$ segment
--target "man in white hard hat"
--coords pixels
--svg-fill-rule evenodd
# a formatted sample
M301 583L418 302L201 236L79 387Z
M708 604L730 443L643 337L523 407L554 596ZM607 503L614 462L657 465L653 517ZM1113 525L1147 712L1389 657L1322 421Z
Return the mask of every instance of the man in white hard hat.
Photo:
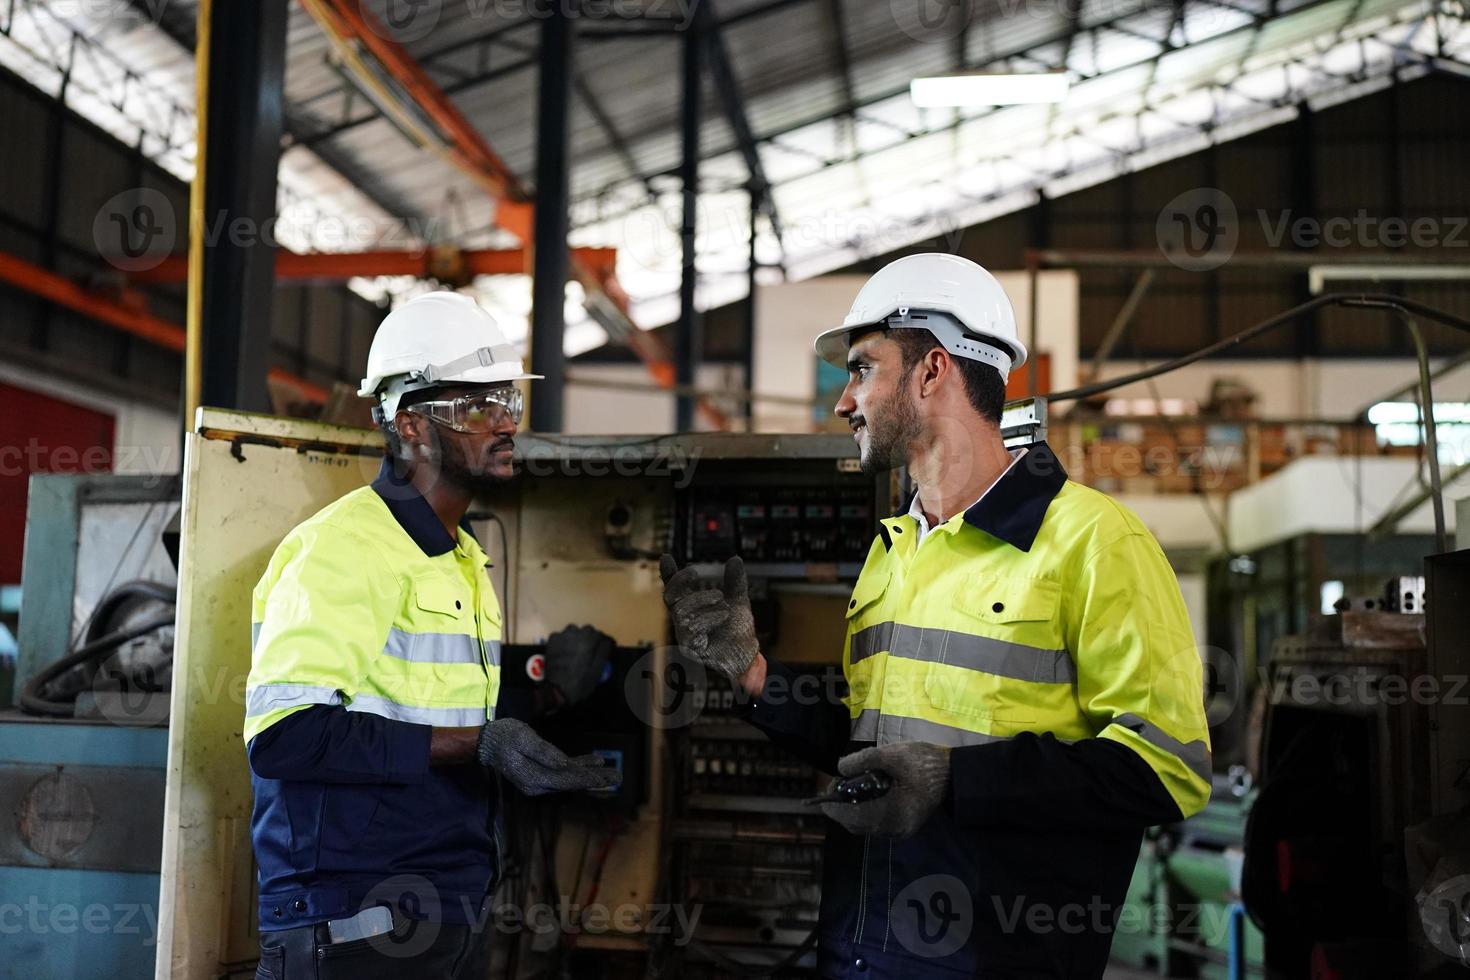
M513 442L523 403L514 382L531 378L491 317L463 295L438 291L412 299L389 314L375 334L360 395L374 399L374 417L384 431L389 453L374 484L349 493L298 526L278 546L253 596L254 641L244 728L254 787L252 838L259 871L260 978L481 978L486 974L485 907L495 874L491 770L528 795L608 787L618 778L594 759L569 758L516 719L496 717L502 615L486 569L489 562L463 519L475 494L511 478Z
M776 741L828 774L866 778L864 787L837 786L821 810L833 820L825 850L818 967L822 977L1101 978L1145 827L1190 816L1209 799L1210 761L1200 662L1174 574L1153 537L1133 513L1096 491L1071 482L1044 442L1008 451L999 432L1006 378L1027 357L1010 304L996 279L973 261L928 253L891 262L864 285L844 323L817 338L816 353L850 373L835 412L850 423L869 473L905 466L918 490L902 514L884 520L848 604L843 664L850 694L840 703L803 703L789 669L759 653L738 557L727 564L724 589L701 589L692 572L664 559L665 593L681 646L749 692L749 719Z

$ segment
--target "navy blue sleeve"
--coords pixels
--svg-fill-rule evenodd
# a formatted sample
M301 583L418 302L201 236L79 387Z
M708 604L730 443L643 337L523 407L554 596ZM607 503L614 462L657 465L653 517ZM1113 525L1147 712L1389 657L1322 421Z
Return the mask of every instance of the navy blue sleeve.
M809 675L799 675L781 663L768 657L765 683L760 696L751 700L744 710L746 719L765 733L771 741L821 772L835 774L838 759L846 753L849 742L850 720L848 708L828 687Z
M953 816L963 825L978 827L1024 827L1058 829L1097 828L1135 829L1182 820L1182 813L1159 777L1136 752L1111 739L1089 738L1068 744L1051 735L1026 732L1001 741L953 749L950 756Z
M342 706L314 705L284 717L254 737L248 745L249 762L256 776L267 779L337 783L387 783L410 784L420 782L428 772L431 727L389 719L364 712L349 712Z

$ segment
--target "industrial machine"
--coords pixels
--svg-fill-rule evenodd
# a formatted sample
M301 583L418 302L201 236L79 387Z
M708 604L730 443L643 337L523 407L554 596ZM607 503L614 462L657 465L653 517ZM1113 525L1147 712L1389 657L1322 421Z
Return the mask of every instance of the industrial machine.
M89 475L36 475L30 483L15 686L0 701L25 704L0 711L0 813L11 823L0 839L0 895L5 905L0 931L0 978L144 976L153 974L159 919L159 877L165 781L167 691L172 653L174 566L165 542L167 527L180 508L177 477Z
M800 948L815 921L820 818L797 809L819 786L816 775L781 758L752 731L730 725L731 693L672 656L656 559L665 550L714 574L730 553L746 556L760 628L774 655L819 671L840 661L845 599L872 539L873 521L896 500L892 482L859 473L852 441L844 436L691 435L617 438L522 435L516 442L520 477L469 517L492 562L490 574L504 609L506 690L538 684L540 643L567 624L591 624L618 643L608 675L575 717L546 720L545 733L571 750L601 752L627 776L618 795L551 802L508 801L505 813L506 865L495 901L505 906L558 908L559 929L508 931L496 954L529 967L625 953L640 961L676 948L685 958L777 960ZM248 976L255 957L253 874L248 835L250 788L240 732L244 676L249 666L249 593L279 539L301 519L376 475L382 447L377 432L205 409L186 441L176 658L170 712L159 956L175 977ZM709 906L682 927L659 910L685 902ZM779 866L784 884L771 890L767 866ZM760 841L758 863L747 845Z
M676 902L703 909L693 942L665 952L676 959L665 975L687 975L703 964L715 973L810 964L820 893L823 817L802 801L818 793L824 778L780 749L738 717L745 696L722 678L694 671L688 722L669 734L673 789L671 895ZM752 606L764 652L799 669L813 696L834 699L840 694L845 605L872 542L876 517L895 507L888 476L878 479L858 472L849 438L808 443L802 452L784 436L782 452L769 457L715 462L702 466L688 488L675 495L674 554L681 564L693 563L716 581L728 555L741 555L752 584Z
M734 693L673 654L657 561L665 550L714 577L731 553L744 556L764 650L806 671L821 691L837 690L846 600L872 540L876 519L899 505L894 478L863 475L848 436L710 434L622 437L527 436L517 439L519 477L469 515L492 564L490 574L504 609L506 689L537 683L539 643L568 624L593 624L619 644L609 675L575 717L547 721L546 734L574 751L600 752L629 777L613 797L506 805L506 863L496 903L525 909L541 904L558 908L559 928L508 930L496 953L519 964L576 969L576 959L625 953L674 975L801 963L810 946L818 899L821 819L800 801L820 791L819 775L791 761L735 717ZM170 709L168 787L165 801L160 955L176 978L248 975L256 954L254 876L248 837L249 781L240 732L249 649L249 593L276 544L289 529L334 498L373 479L382 453L377 432L204 408L186 442L177 644ZM1018 442L1041 439L1045 405L1029 401L1008 412L1004 432ZM669 908L700 909L691 922L671 922Z
M656 560L666 550L714 581L729 554L745 558L762 649L796 668L813 697L840 697L843 608L881 515L895 511L904 494L896 478L861 474L845 436L524 437L517 441L521 476L470 514L504 609L504 697L515 698L544 684L545 639L567 624L594 624L618 644L594 695L573 711L534 721L569 752L597 752L625 773L618 792L572 799L504 801L498 908L555 908L553 927L503 929L495 968L513 976L552 969L578 974L623 958L669 978L798 972L812 963L824 822L805 802L827 782L739 720L741 695L671 649ZM18 679L47 716L0 716L0 790L18 830L0 851L0 882L46 917L60 907L130 918L99 937L77 928L74 944L46 931L0 937L8 976L101 975L100 962L129 977L158 973L183 977L250 976L256 955L249 780L240 732L249 649L249 593L281 535L321 506L376 475L381 450L376 432L203 409L189 438L178 521L179 483L39 477L33 490ZM1390 678L1447 682L1470 674L1462 639L1470 630L1470 551L1431 557L1424 577L1396 577L1382 596L1353 601L1275 644L1262 677L1266 711L1259 753L1243 744L1201 815L1149 834L1114 946L1118 959L1166 977L1435 977L1463 970L1464 815L1470 720L1450 696L1390 703L1379 695ZM1044 402L1011 406L1002 429L1012 445L1044 438ZM164 615L173 573L169 543L178 545L177 620ZM1308 696L1338 682L1346 697ZM162 588L117 587L135 580L163 582ZM101 655L77 657L105 639Z
M1308 632L1278 639L1263 678L1264 725L1260 748L1260 786L1247 830L1243 889L1246 906L1265 935L1264 962L1269 975L1290 978L1420 978L1462 976L1470 964L1470 922L1463 896L1470 890L1470 781L1470 753L1463 688L1470 669L1466 599L1470 599L1470 551L1432 555L1424 564L1425 575L1395 576L1379 595L1341 600L1335 614L1315 617Z

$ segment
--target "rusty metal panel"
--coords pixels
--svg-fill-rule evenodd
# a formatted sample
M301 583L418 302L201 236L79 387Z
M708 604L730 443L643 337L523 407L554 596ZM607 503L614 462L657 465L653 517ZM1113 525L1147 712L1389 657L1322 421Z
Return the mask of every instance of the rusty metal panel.
M1373 611L1347 611L1340 614L1343 646L1352 649L1389 649L1400 650L1423 649L1426 645L1425 616Z
M160 864L165 779L163 771L157 768L41 765L8 763L0 765L0 813L12 815L11 833L0 834L0 864L30 867L49 867L132 872L158 872Z
M381 436L377 432L203 408L186 440L178 614L165 798L158 976L203 980L221 975L225 964L255 957L253 874L248 833L252 794L243 738L244 683L250 664L250 595L278 542L291 528L339 496L369 482L377 472Z

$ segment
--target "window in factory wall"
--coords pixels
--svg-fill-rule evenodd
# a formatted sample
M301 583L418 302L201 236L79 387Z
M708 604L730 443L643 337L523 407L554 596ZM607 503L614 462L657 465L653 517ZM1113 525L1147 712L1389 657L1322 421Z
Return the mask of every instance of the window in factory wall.
M115 418L109 414L24 388L0 383L0 474L0 586L20 582L29 481L31 473L110 473L113 465Z
M1104 413L1109 416L1174 416L1193 417L1199 415L1199 404L1195 399L1172 398L1109 398L1104 405Z
M1435 402L1433 411L1440 459L1443 464L1460 465L1470 461L1470 402ZM1375 426L1378 440L1389 445L1404 446L1418 446L1424 437L1418 403L1411 401L1378 402L1368 410L1368 421Z
M1331 580L1323 582L1320 588L1320 614L1325 615L1332 615L1337 612L1337 603L1345 596L1345 583L1340 580Z

